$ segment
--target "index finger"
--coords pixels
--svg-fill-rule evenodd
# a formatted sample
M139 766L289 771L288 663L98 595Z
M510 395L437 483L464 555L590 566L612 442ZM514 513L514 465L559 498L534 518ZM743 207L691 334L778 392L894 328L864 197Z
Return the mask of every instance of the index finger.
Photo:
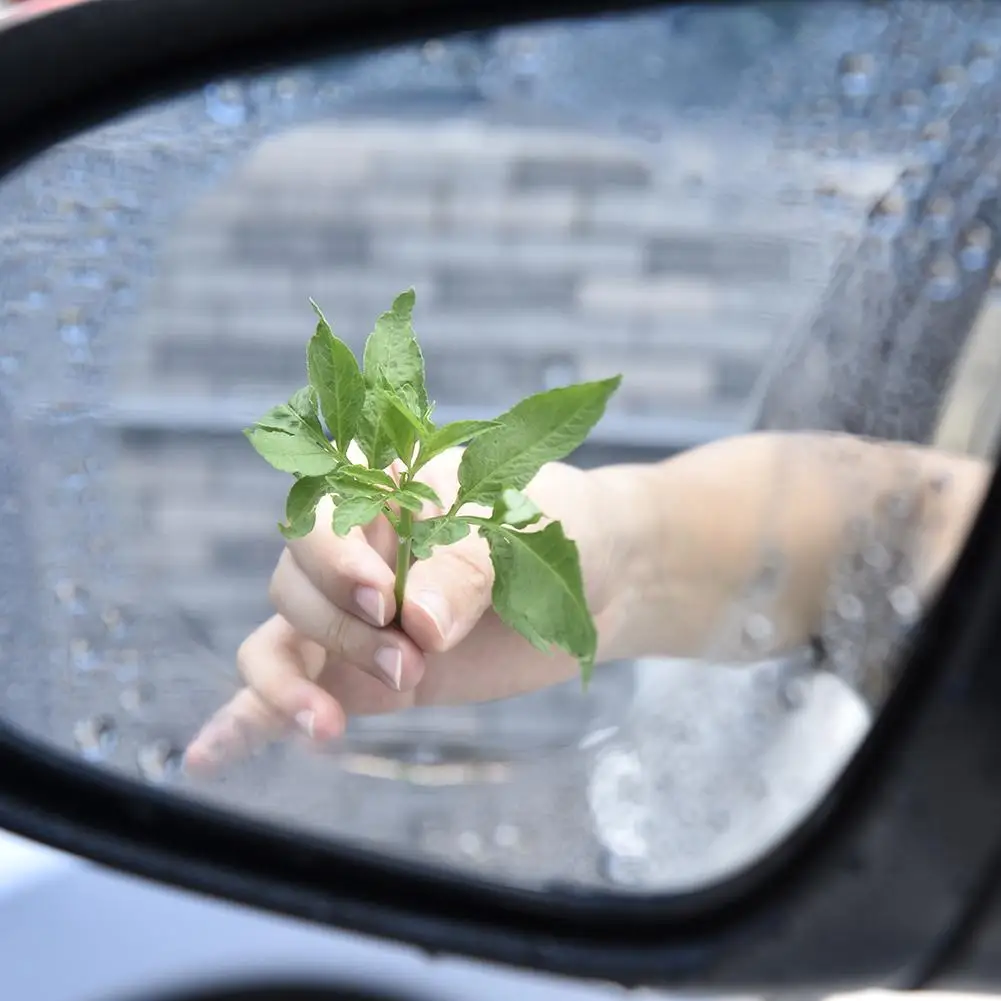
M354 529L344 537L336 536L331 527L333 500L327 496L318 504L314 529L305 537L289 541L286 546L294 560L320 593L342 610L359 616L376 626L385 626L396 612L393 597L394 572L362 530Z

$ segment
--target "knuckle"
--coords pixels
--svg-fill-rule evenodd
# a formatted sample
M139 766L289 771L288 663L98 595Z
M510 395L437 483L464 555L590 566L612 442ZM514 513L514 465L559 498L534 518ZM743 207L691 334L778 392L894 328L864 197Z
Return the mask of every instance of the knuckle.
M289 562L293 558L288 548L284 548L272 573L268 585L268 598L272 605L280 610L283 598L283 580L287 573Z
M238 672L243 679L249 683L254 658L255 638L253 634L242 641L239 646L236 653L236 664Z
M283 609L283 591L278 571L275 571L272 575L268 585L268 598L273 607L280 611Z
M484 561L479 546L453 546L448 551L460 572L463 586L472 588L477 592L482 592L491 588L493 581L489 561Z
M342 655L347 656L351 650L353 637L352 623L350 617L343 613L338 613L331 616L325 627L324 634L324 645L327 649Z

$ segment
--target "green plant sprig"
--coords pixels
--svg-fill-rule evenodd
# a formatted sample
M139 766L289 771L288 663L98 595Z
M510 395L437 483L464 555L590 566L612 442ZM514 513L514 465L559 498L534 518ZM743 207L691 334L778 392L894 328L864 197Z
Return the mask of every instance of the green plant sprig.
M396 297L391 309L380 316L366 342L361 367L347 344L335 337L320 308L310 299L319 321L307 349L307 384L245 431L252 445L273 467L296 477L286 500L286 522L278 527L287 540L302 537L314 530L317 504L328 495L335 500L331 529L341 536L384 515L398 538L395 585L397 616L402 608L408 573L414 560L428 559L435 547L455 544L475 529L487 540L494 573L492 603L500 618L540 650L562 649L578 660L586 686L596 657L597 631L587 605L577 545L565 535L560 521L549 520L523 491L544 464L563 458L583 443L619 385L621 376L564 387L530 396L492 421L463 420L436 427L426 387L424 360L411 323L416 294L412 288ZM458 469L458 495L444 514L418 520L426 504L445 507L435 490L418 478L422 469L436 456L455 446L465 446ZM366 464L352 461L347 452L353 442L361 449ZM490 509L489 515L468 513L468 505ZM386 471L395 464L402 470L396 478Z

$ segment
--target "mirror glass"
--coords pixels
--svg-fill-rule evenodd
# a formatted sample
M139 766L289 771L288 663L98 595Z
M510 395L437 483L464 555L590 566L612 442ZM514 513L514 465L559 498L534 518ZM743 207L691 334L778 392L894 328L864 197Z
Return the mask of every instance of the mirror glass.
M1001 139L1001 9L986 3L854 3L658 8L630 16L514 27L227 80L137 111L59 144L0 183L0 509L2 714L9 724L86 761L235 811L530 888L557 882L642 893L694 889L758 860L810 812L854 753L898 677L908 636L949 572L991 472L1001 399L997 278ZM492 420L529 395L564 389L529 408L515 450L492 424L468 447L498 464L481 520L507 503L509 525L484 525L410 566L400 628L393 626L396 539L388 519L335 535L335 511L371 504L371 490L320 502L313 532L288 544L278 530L295 471L316 477L315 465L274 470L242 432L251 425L342 468L334 421L361 378L320 334L330 381L322 408L272 410L305 386L315 299L339 338L359 357L378 317L397 303L359 391L403 403L404 438L414 381L389 379L414 359L402 325L410 287L435 423ZM455 498L461 451L447 449L414 476L425 485L418 523ZM603 413L592 384L586 405L566 387L622 376ZM552 639L599 661L586 688L573 657L548 647ZM533 535L555 519L570 540L548 553ZM526 495L546 517L525 527L516 517ZM517 618L542 651L508 626Z

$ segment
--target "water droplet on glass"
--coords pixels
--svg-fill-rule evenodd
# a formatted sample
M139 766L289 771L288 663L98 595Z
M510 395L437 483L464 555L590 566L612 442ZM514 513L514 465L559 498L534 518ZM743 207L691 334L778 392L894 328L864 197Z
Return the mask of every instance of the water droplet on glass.
M236 126L244 123L247 116L246 104L243 89L239 84L231 82L208 85L204 92L206 112L213 121L226 126Z
M920 90L911 89L903 92L897 100L897 104L903 124L907 127L913 127L917 125L923 114L926 102L925 96Z
M645 878L646 864L645 854L641 852L630 854L614 850L604 845L600 851L597 861L597 870L600 877L613 885L628 886L639 886L643 884Z
M119 701L122 708L127 712L134 715L141 715L152 705L155 699L155 690L152 684L145 682L136 682L125 687L120 694Z
M43 289L36 288L29 291L24 303L32 310L36 310L44 308L48 304L50 297L49 291Z
M841 108L835 99L824 96L815 102L809 116L816 126L833 126L841 116Z
M480 837L475 831L463 831L458 838L458 845L460 852L470 857L478 857L482 852L482 842Z
M897 234L906 222L907 204L902 192L895 189L887 194L877 202L870 213L869 221L872 229L879 235L888 239Z
M840 86L843 94L848 98L854 100L864 99L872 93L874 80L875 62L872 56L868 54L848 54L843 57L839 68L840 76Z
M114 674L119 682L126 684L135 682L140 672L140 656L138 650L128 648L116 652L115 657Z
M799 671L780 680L778 692L781 703L787 709L792 710L800 708L806 703L808 697L810 685L809 678Z
M965 70L960 66L951 66L940 69L935 75L932 87L932 97L938 104L951 107L959 103L965 92L967 85L967 78Z
M939 163L945 157L950 135L950 131L948 123L944 121L936 121L926 126L922 131L919 147L921 155L931 163Z
M836 184L829 182L825 182L818 185L815 189L815 199L825 210L830 211L839 209L843 206L844 198L842 191Z
M931 265L929 278L926 287L926 291L929 298L936 302L948 301L956 297L960 291L959 270L953 258L945 254L941 254L935 258Z
M107 238L100 235L90 237L85 246L87 251L90 256L103 256L108 253L109 246L109 242ZM104 281L102 276L100 276L101 284L93 287L103 287Z
M446 46L442 41L435 39L426 41L422 48L422 55L425 60L430 63L440 63L446 54Z
M871 569L878 572L886 572L890 567L892 562L889 550L885 546L880 543L868 543L863 550L863 559L867 566Z
M911 588L903 585L899 585L891 590L889 594L890 605L901 620L906 623L911 623L917 619L920 609L920 604L916 592Z
M935 238L941 239L948 235L955 219L955 204L952 198L941 195L934 198L928 208L923 221L929 233Z
M110 636L116 639L123 639L134 624L133 616L116 607L110 606L101 611L101 618Z
M70 641L69 646L70 659L75 669L81 672L91 672L100 665L100 656L89 640L83 637L76 637Z
M66 475L61 479L60 484L62 489L71 494L80 494L87 488L90 478L88 474L85 470L77 470Z
M841 619L847 622L858 622L862 620L864 616L864 607L857 595L848 593L840 595L836 600L835 605L836 612Z
M922 196L930 182L931 172L928 167L921 165L912 165L907 167L901 172L899 186L906 199L913 202Z
M84 267L79 267L71 270L69 274L69 278L70 284L80 287L95 290L99 290L103 288L105 283L104 277L100 271L94 268Z
M998 47L994 44L978 41L971 46L967 59L968 72L971 81L976 84L982 85L991 81L995 74L995 65L998 54Z
M830 656L830 662L834 673L850 682L854 680L857 669L857 659L854 651L844 646L833 651Z
M762 613L751 613L744 621L742 631L745 641L752 650L761 651L767 648L773 640L775 631L773 621Z
M82 755L89 760L95 761L104 759L114 748L117 741L117 735L113 718L102 715L80 721L74 726L73 733L74 739Z
M276 84L275 90L279 99L286 102L295 100L298 96L301 90L300 80L293 76L286 76L279 79Z
M68 578L63 578L55 584L54 591L58 601L74 614L79 615L86 613L90 604L90 595L86 588Z
M183 752L166 739L161 739L152 742L141 748L137 755L137 764L140 775L147 781L158 784L170 781L180 775L183 761Z
M985 224L979 223L971 227L964 236L959 256L961 266L968 271L979 271L986 267L988 263L992 239L991 231Z
M493 834L493 841L496 846L503 849L513 849L519 844L521 836L519 828L513 824L507 823L502 823L495 828Z

